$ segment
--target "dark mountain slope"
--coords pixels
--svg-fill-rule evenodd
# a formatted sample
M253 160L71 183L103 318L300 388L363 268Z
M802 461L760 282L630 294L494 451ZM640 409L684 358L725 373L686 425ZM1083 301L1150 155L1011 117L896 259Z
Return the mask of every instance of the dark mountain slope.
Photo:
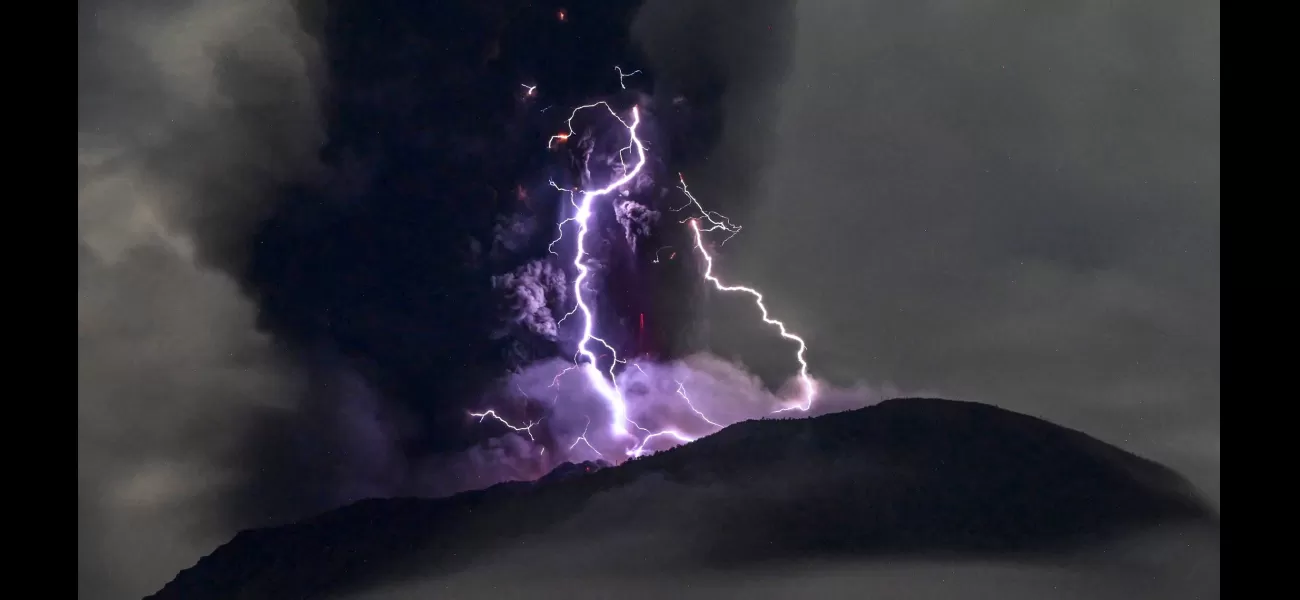
M1217 529L1217 518L1184 479L1164 467L1048 422L981 404L929 399L901 399L858 410L813 418L744 422L691 444L609 469L587 463L536 483L513 483L443 499L367 500L294 525L242 533L153 595L153 599L320 598L417 573L424 577L453 572L523 544L585 530L624 533L639 568L673 569L675 565L726 567L761 561L834 555L998 557L1064 551L1164 524L1201 523ZM672 532L678 532L670 551L657 554L648 550Z

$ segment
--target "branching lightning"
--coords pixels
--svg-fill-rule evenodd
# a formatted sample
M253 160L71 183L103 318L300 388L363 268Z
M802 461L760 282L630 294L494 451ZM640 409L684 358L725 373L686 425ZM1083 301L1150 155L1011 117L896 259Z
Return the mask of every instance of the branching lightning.
M725 231L729 234L718 246L724 245L742 230L741 226L732 224L728 218L716 212L705 209L690 192L687 186L683 175L679 173L680 188L688 200L687 204L672 210L676 212L683 210L693 205L698 209L702 217L709 222L709 227L704 230L709 232L719 230ZM681 221L682 223L693 222L695 218L688 218Z
M586 436L590 426L590 417L588 417L586 425L584 427L583 434L580 436L570 445L569 450L572 450L580 442L584 443L585 445L599 456L604 457L604 455L592 445Z
M609 430L613 438L627 444L622 447L628 457L644 456L648 444L658 438L670 438L679 443L689 443L697 438L674 427L652 432L633 421L616 372L619 364L627 365L610 343L597 335L596 315L586 295L594 292L588 286L593 274L587 242L599 199L611 196L636 178L647 164L647 145L637 134L642 119L639 107L632 107L630 122L626 121L607 103L602 101L574 108L566 122L567 130L547 139L547 148L551 149L577 135L572 122L582 111L602 107L627 130L628 144L618 151L614 178L603 188L591 190L562 188L551 180L548 185L566 195L575 212L557 223L557 235L547 247L548 253L560 257L555 246L564 239L564 228L571 223L577 224L572 265L578 274L571 283L575 306L556 323L562 325L571 315L580 315L582 326L572 364L555 375L549 387L554 388L558 402L560 379L571 371L581 371L590 385L601 397L609 410ZM683 176L679 173L680 188L687 199L686 205L670 209L677 212L692 208L698 214L679 221L690 226L696 248L704 259L703 278L719 291L744 293L752 297L760 311L763 322L776 328L782 337L798 344L796 358L799 365L800 394L797 400L772 412L777 413L794 410L809 411L817 393L816 384L809 374L805 354L808 347L802 338L790 332L784 323L771 317L761 293L750 287L724 284L714 273L714 259L704 241L703 232L723 231L726 235L717 246L723 246L743 229L718 212L705 209L689 190ZM490 416L514 431L524 433L534 440L531 428L540 421L518 426L501 417L494 409L479 413L469 413L481 422ZM682 381L676 381L676 391L696 417L713 428L722 429L724 425L709 418L693 404ZM581 442L603 459L605 455L587 438L592 418L587 415L583 433L568 446L571 451ZM638 74L639 70L626 73L616 65L620 87L626 90L625 79ZM660 262L662 251L673 249L665 245L654 252L654 263ZM522 84L527 98L535 95L536 86ZM596 354L591 344L598 344L606 350ZM608 369L602 369L600 360L610 359ZM638 364L630 364L645 376L650 377ZM630 165L625 157L629 152L636 158ZM667 259L671 260L678 253L673 250Z
M627 89L623 81L627 78L641 73L639 69L629 73L624 73L620 66L614 66L615 69L619 76L619 82L621 89Z
M531 431L532 427L541 422L541 420L530 422L524 427L520 427L515 425L498 415L493 408L481 413L468 413L472 416L478 418L480 423L487 417L491 417L502 423L507 427L517 432L523 432L527 434L531 440L536 441Z

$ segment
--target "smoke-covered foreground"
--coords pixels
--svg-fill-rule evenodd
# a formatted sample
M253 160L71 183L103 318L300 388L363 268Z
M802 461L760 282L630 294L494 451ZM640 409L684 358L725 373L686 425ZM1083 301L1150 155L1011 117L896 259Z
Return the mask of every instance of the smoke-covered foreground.
M617 588L734 597L759 589L775 598L810 578L833 588L873 573L877 585L947 570L961 583L977 575L994 587L1018 586L1027 593L1059 586L1096 597L1186 597L1189 589L1217 598L1218 517L1183 478L1161 466L1044 421L979 404L906 398L863 409L813 418L744 422L691 444L606 469L590 462L535 483L506 484L441 500L399 499L364 501L291 526L244 532L171 582L154 598L335 598L369 594L397 598L440 591L457 598L499 593L606 597ZM759 573L775 578L768 586L751 578ZM935 594L950 589L927 580Z
M1047 563L999 561L812 561L725 572L683 569L667 575L611 576L602 572L603 549L619 543L617 535L599 532L565 541L550 540L503 552L473 569L447 577L406 583L347 596L347 600L411 600L445 596L466 599L516 597L615 598L628 600L674 598L688 599L741 598L757 600L799 598L888 598L892 600L1085 600L1211 600L1220 598L1220 555L1216 533L1195 529L1169 529L1135 536ZM556 575L554 562L557 555L587 567L584 574Z

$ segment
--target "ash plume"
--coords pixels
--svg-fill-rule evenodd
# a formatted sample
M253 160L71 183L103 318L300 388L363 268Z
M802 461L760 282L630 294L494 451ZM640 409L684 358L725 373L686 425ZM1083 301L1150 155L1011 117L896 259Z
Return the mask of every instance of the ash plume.
M692 165L707 166L706 172L692 177L711 198L714 190L726 190L726 197L719 197L716 208L739 217L760 175L770 160L777 113L776 90L789 74L794 53L795 31L795 3L791 0L756 0L745 3L744 10L737 10L735 3L724 0L702 0L691 2L648 0L632 24L632 35L646 55L647 69L656 76L655 99L674 118L665 134L670 172Z
M617 203L615 207L615 218L623 230L625 239L629 247L634 253L637 249L637 240L650 236L651 228L659 219L660 213L644 205L632 200L624 200Z
M366 496L450 493L492 481L532 477L532 441L482 431L463 411L496 386L510 361L486 362L503 322L529 335L556 336L554 308L564 275L527 255L550 223L533 224L499 192L544 175L525 130L553 125L537 116L501 118L486 76L478 74L511 39L490 39L506 29L506 11L473 1L458 6L465 19L405 18L405 38L377 28L360 34L337 27L364 4L200 0L182 5L115 5L91 0L79 4L78 205L78 426L79 590L83 596L108 599L140 597L241 528L291 520ZM450 27L485 34L457 55L403 64L395 58L373 79L357 48L379 47L373 61L399 57ZM553 64L547 72L545 48L532 54L515 50L510 67L551 76L548 100L562 105L603 93ZM537 426L557 449L578 426L576 413ZM655 205L629 210L624 235L645 236ZM722 115L712 95L694 94L693 126ZM706 133L678 145L683 163L698 159L717 136ZM497 259L527 265L492 286ZM601 51L638 55L625 31ZM432 63L437 72L423 88L400 82ZM493 310L494 290L515 301L504 319ZM589 6L633 15L639 2ZM699 56L709 64L725 65L720 46ZM723 14L699 14L713 30L725 29ZM400 206L436 207L411 219ZM365 121L364 137L337 124ZM369 302L385 290L398 306ZM377 263L389 270L387 280L372 279ZM524 406L550 397L539 389ZM665 128L688 129L665 117ZM448 136L428 134L444 124Z

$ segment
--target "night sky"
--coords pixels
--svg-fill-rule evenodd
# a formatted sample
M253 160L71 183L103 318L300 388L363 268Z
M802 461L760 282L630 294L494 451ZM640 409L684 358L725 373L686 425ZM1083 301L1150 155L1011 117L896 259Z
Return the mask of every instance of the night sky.
M1188 476L1217 506L1219 495L1219 7L1214 2L1074 3L1048 8L1032 2L746 2L597 1L285 2L207 1L117 5L79 3L79 586L102 598L140 597L241 528L284 522L368 495L435 494L465 489L465 475L510 449L497 444L507 430L466 418L575 350L570 336L545 334L509 292L546 268L548 244L567 201L547 184L582 183L582 147L545 148L574 106L598 100L651 113L652 175L635 199L662 216L636 250L609 250L599 310L611 340L664 362L710 354L718 376L778 390L794 372L789 348L738 305L703 293L684 229L670 209L682 204L676 173L684 173L696 198L745 227L719 254L729 278L763 288L770 306L807 339L814 376L872 399L902 391L976 400L1043 417L1168 464ZM588 130L601 144L619 131L595 123ZM653 250L667 246L678 258L655 263ZM638 73L621 86L615 66Z

